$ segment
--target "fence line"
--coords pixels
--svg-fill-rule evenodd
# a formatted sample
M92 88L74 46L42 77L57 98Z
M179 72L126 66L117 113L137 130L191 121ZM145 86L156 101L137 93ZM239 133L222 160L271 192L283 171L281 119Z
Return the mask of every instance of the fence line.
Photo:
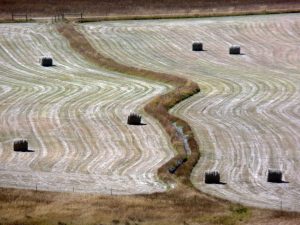
M52 23L57 23L55 22L63 21L69 16L78 16L78 17L80 20L81 22L83 19L83 12L75 13L70 13L63 12L55 14L52 18Z
M22 19L22 17L26 19L26 23L27 21L28 23L29 17L28 13L16 13L12 12L11 15L12 21L13 21L17 18L15 17L20 18L21 17Z
M83 18L83 13L82 12L78 13L66 13L64 12L61 14L63 19L64 19L68 16L77 16L75 15L80 16L81 21Z
M19 189L32 190L36 192L39 191L61 192L69 192L87 194L97 194L112 195L110 196L117 195L128 195L130 191L123 190L112 188L104 187L96 189L91 189L82 187L70 186L65 188L63 187L54 187L54 188L48 185L45 185L36 183L35 185L9 185L1 184L0 188L14 188Z

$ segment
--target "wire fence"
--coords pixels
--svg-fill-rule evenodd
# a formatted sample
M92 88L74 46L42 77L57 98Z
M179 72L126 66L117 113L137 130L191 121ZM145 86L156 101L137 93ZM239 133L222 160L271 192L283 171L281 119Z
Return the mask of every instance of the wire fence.
M22 19L26 21L27 22L31 19L30 14L26 13L28 12L24 13L18 13L12 12L11 15L12 22L13 21L17 20L20 19L18 20Z
M78 186L50 186L45 184L25 185L24 184L18 185L11 185L1 184L2 189L3 188L12 188L29 190L38 191L60 192L77 193L95 194L112 195L125 195L130 194L130 191L128 190L104 187L99 188L99 187L95 188Z
M55 14L52 18L52 23L60 22L63 21L68 18L77 19L78 19L80 23L84 18L83 15L84 15L83 12L73 13L62 12L60 13Z

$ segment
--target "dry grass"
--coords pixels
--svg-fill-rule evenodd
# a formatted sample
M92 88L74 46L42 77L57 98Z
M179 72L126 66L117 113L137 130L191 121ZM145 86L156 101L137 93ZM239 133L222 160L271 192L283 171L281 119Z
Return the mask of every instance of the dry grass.
M93 195L45 192L26 191L13 189L0 189L0 224L58 224L59 222L69 224L114 224L118 223L123 224L182 224L185 222L200 222L212 224L226 216L236 223L236 213L231 209L239 207L238 205L232 205L206 197L196 192L192 189L181 187L167 193L159 193L148 195L126 196L99 196ZM245 209L247 212L239 218L246 222L250 214L250 209Z
M191 0L187 1L177 0L152 0L148 1L134 0L125 0L121 1L117 0L105 1L89 0L70 0L66 1L52 0L40 0L36 1L32 0L20 0L16 1L0 0L0 11L3 16L9 17L11 11L19 12L20 13L29 12L33 15L42 16L52 16L58 12L83 12L88 15L106 16L109 15L131 15L176 14L195 14L203 14L212 13L217 14L221 13L225 14L232 13L241 13L245 12L262 13L268 11L279 11L285 9L294 10L299 7L299 1L293 0L259 0L255 1L251 0L230 0L226 1L218 0Z
M60 193L10 189L0 189L0 224L4 225L9 224L32 224L30 225L39 224L47 225L78 224L120 224L125 225L132 224L157 225L210 224L222 224L226 225L251 224L280 224L284 224L299 225L300 216L298 213L253 209L244 207L238 204L233 204L222 200L218 200L202 194L186 186L180 185L177 189L164 193L156 193L148 195L124 196L100 196L88 194Z

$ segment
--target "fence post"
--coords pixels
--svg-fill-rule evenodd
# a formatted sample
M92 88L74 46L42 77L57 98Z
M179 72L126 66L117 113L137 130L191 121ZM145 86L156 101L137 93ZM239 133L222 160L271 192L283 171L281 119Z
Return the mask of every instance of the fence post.
M28 22L28 16L26 12L26 22Z
M14 19L14 13L12 11L12 22Z
M36 193L37 191L37 183L36 185Z

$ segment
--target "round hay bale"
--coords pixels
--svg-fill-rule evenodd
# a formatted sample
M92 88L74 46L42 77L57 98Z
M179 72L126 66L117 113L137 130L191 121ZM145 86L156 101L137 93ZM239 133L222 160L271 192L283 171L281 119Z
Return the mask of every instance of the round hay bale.
M131 113L128 117L127 124L132 125L141 125L141 116L137 114L133 113Z
M229 54L240 54L240 46L238 45L232 45L229 49Z
M15 140L13 145L14 151L20 151L24 152L28 151L28 142L25 140L17 140L16 142Z
M268 182L277 183L281 183L282 181L282 172L279 170L275 170L269 169L268 172L267 180Z
M192 50L195 51L203 51L203 44L200 42L194 42L192 45Z
M207 171L209 172L205 172L205 183L210 184L219 184L220 182L220 175L218 171Z
M53 66L53 59L50 57L42 57L40 61L42 66L47 67Z

